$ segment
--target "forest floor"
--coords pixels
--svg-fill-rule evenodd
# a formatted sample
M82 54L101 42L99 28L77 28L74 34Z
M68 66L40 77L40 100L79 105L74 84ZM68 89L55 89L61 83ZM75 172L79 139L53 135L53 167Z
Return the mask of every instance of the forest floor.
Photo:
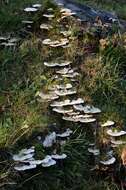
M94 160L87 150L89 144L94 140L89 125L84 125L84 127L80 124L62 120L61 116L56 114L51 109L48 102L43 102L37 98L36 94L40 91L47 93L52 86L57 84L54 80L55 71L47 68L44 64L45 61L55 60L59 57L68 61L72 62L72 67L80 74L72 85L77 87L77 94L88 104L98 107L103 112L96 117L100 125L108 120L113 120L116 124L117 128L125 130L126 120L126 63L125 59L126 55L126 34L121 31L117 26L111 24L107 26L98 19L94 24L86 23L81 23L77 18L71 17L66 18L65 21L58 21L61 17L60 9L50 1L39 0L37 3L41 3L42 6L37 13L28 13L23 10L36 2L34 0L12 0L7 4L1 3L0 14L0 37L6 38L6 43L2 45L4 39L0 38L0 188L3 190L14 190L18 189L23 190L79 190L118 190L120 187L116 182L113 175L106 175L106 173L92 170L94 166ZM47 168L38 168L30 172L18 172L14 170L14 162L11 156L23 148L27 148L34 145L36 149L36 157L40 159L44 157L48 152L38 140L38 136L44 136L54 130L63 131L68 127L74 131L71 137L61 149L69 158L53 167ZM101 8L111 11L115 11L122 20L126 18L125 11L126 7L118 1L114 4L107 1L101 3L97 1L93 4L89 1L83 1L94 7ZM69 47L52 49L42 44L44 39L49 38L56 40L64 37L61 32L65 27L70 33L67 37L70 43ZM99 131L99 141L102 145L108 141L106 133L107 128L101 127ZM49 8L53 8L54 19L48 21L43 15ZM124 146L121 145L114 149L114 155L117 155L118 162L120 162L121 151ZM51 30L44 30L40 29L40 24L47 23L52 25ZM32 20L32 24L21 23L25 20ZM70 81L65 77L65 84ZM17 44L12 46L7 43ZM125 142L125 137L122 138Z

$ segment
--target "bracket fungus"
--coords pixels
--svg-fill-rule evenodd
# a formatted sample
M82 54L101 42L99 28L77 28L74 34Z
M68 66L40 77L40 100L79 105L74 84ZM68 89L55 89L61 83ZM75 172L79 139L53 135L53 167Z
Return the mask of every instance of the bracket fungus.
M43 101L51 101L59 98L58 94L57 96L55 92L51 91L47 94L45 94L42 92L40 92L38 91L35 96L39 96Z
M63 96L76 94L78 92L76 90L68 89L69 90L66 89L64 90L55 90L55 94L59 96Z
M82 111L86 114L96 114L101 113L101 110L98 108L93 107L95 106L85 105L87 106L78 105L73 107L75 108L75 109L79 111Z
M43 142L43 146L49 148L47 147L52 147L53 143L57 142L56 141L56 134L57 133L53 132L52 133L46 136L44 141Z
M48 24L41 24L40 27L40 29L47 30L53 29L52 28L52 26Z
M113 137L117 137L121 136L126 135L126 131L121 131L115 130L113 131L112 129L108 129L110 130L107 130L107 134Z
M70 136L73 132L73 131L68 128L67 130L66 128L66 131L60 134L57 134L56 136L61 138L65 138Z
M62 107L60 107L56 108L58 107L52 109L54 110L52 111L63 114L67 114L73 112L73 109L65 109Z
M78 104L84 103L84 100L80 98L79 98L75 100L73 100L67 99L63 101L55 101L51 104L49 105L52 107L57 107L68 106Z
M72 63L69 61L62 61L58 62L44 62L44 65L48 67L62 67L70 65Z
M108 121L103 124L100 125L103 127L110 127L114 125L116 123L113 121L108 120Z
M26 12L37 12L39 10L36 8L32 7L28 7L23 10Z
M116 158L114 157L111 158L107 160L101 161L100 162L100 163L106 166L114 164L116 162Z
M65 154L60 154L62 155L57 154L53 154L52 156L51 154L52 159L57 160L61 160L67 158L67 155Z

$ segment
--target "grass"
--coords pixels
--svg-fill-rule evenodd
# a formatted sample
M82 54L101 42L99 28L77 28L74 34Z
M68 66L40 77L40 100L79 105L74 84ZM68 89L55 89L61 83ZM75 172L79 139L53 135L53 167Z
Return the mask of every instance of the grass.
M21 23L22 20L32 19L30 15L24 14L22 10L34 2L33 0L17 1L11 0L8 5L2 5L0 13L0 28L1 34L20 37L21 41L16 49L0 49L0 126L0 148L2 153L0 157L0 181L0 186L3 190L8 189L31 190L39 190L43 189L50 190L83 190L87 189L92 190L118 190L117 185L113 182L109 176L99 176L99 173L89 172L93 165L94 161L90 156L87 151L88 144L89 140L93 140L92 135L88 136L88 132L92 133L92 129L88 126L84 131L81 126L70 124L66 122L61 122L61 118L53 114L48 108L48 103L38 102L35 96L36 92L40 90L47 91L50 86L56 83L51 79L54 73L46 69L42 63L46 60L56 59L56 57L64 55L64 58L73 62L73 66L79 68L80 74L78 89L79 95L85 99L86 103L91 103L104 110L99 120L103 122L109 119L115 120L121 128L126 124L125 112L126 114L126 99L125 95L126 89L126 84L125 77L126 71L125 60L126 54L125 48L126 38L125 34L119 35L116 31L110 35L104 35L105 30L104 26L100 26L102 30L100 37L96 35L96 27L85 28L80 38L81 28L80 24L74 19L67 20L70 31L72 29L71 42L71 48L57 51L46 48L41 45L41 40L47 37L51 36L57 39L59 36L60 26L55 19L52 25L55 28L48 33L42 33L39 29L39 25L44 21L41 15L46 7L54 6L49 1L45 2L40 13L32 17L35 22L33 29L27 34ZM37 151L37 156L44 157L47 153L43 148L36 140L37 134L44 134L50 131L48 125L57 122L58 129L64 129L67 125L74 130L74 134L68 142L62 149L69 157L65 162L46 170L39 168L32 172L27 172L23 175L12 170L13 162L8 159L8 150L14 152L24 147L25 144L30 145L35 144ZM60 16L57 9L56 17ZM103 1L105 8L108 4ZM69 82L66 78L64 82ZM37 2L44 3L41 0Z

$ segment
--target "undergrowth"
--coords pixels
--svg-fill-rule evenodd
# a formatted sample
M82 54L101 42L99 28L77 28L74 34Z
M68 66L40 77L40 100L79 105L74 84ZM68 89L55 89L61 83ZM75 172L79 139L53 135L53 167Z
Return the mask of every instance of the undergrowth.
M126 73L125 59L126 55L126 34L121 34L104 35L104 29L99 37L93 27L82 30L81 24L74 19L68 19L68 24L69 28L72 32L71 37L71 47L62 51L49 50L41 45L41 41L47 36L47 34L38 30L39 26L43 21L41 15L46 7L49 8L52 6L58 10L52 3L46 2L43 6L41 12L32 18L35 22L33 29L27 34L21 23L22 20L31 19L30 15L26 16L21 10L35 1L32 0L18 1L11 0L8 5L2 5L0 13L0 25L1 35L7 35L20 37L21 39L16 49L0 49L0 146L0 150L4 154L0 156L2 161L0 167L0 186L2 190L7 189L39 190L43 189L50 190L83 190L87 189L92 190L118 190L118 187L108 178L103 179L97 174L90 172L91 167L94 161L89 155L87 151L88 139L85 131L81 130L81 126L71 125L69 126L75 130L73 136L63 148L64 152L69 155L65 163L59 163L59 165L45 170L41 168L32 173L26 172L24 176L12 170L13 162L6 163L8 155L4 155L5 149L9 153L9 149L13 151L23 148L26 143L30 145L34 142L38 151L43 157L46 153L42 147L35 139L38 134L47 132L51 129L47 127L52 123L58 122L59 127L63 128L69 123L61 123L61 120L49 112L48 103L43 103L37 100L35 95L37 91L42 90L46 91L54 82L51 78L53 77L53 72L47 71L43 64L44 61L54 58L63 54L66 59L70 59L81 74L78 87L78 92L81 97L85 99L86 103L91 103L99 107L103 112L100 119L103 121L110 119L116 121L121 127L125 125L126 121L125 115L126 111L126 79L125 81ZM57 38L60 32L59 27L54 20L53 26L54 28L48 35ZM56 17L59 16L57 11ZM41 0L37 2L43 3Z

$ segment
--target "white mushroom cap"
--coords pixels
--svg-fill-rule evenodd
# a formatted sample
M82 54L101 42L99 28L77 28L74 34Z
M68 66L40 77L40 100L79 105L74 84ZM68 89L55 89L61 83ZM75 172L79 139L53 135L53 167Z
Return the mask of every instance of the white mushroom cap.
M52 26L48 24L41 24L40 27L40 29L44 29L47 30L52 29Z
M55 165L56 165L56 161L52 159L50 159L48 163L43 163L42 166L45 167L49 167Z
M13 160L16 161L22 161L27 160L33 158L34 154L35 153L30 153L25 155L21 154L13 155Z
M76 94L76 90L68 89L69 90L65 89L67 90L55 90L56 95L61 96L71 95Z
M67 99L63 101L55 101L49 106L53 107L57 107L66 106L78 104L84 103L84 100L80 98L79 98L75 100L70 101L72 100Z
M33 145L31 148L27 149L22 149L19 153L20 155L24 154L28 154L36 152L35 151L35 147Z
M37 9L32 7L28 7L23 10L26 12L35 12L39 10Z
M72 63L69 61L64 61L60 62L59 63L57 62L51 62L47 63L49 62L44 62L44 65L48 67L58 67L56 66L61 67L62 67L70 65Z
M55 136L63 138L68 137L74 132L68 128L64 133L58 134Z
M49 18L54 18L54 15L52 14L43 14L44 17Z
M100 150L96 148L88 148L88 152L91 153L96 156L100 154Z
M79 122L84 123L92 123L96 121L96 119L94 118L81 118L79 121Z
M56 154L50 156L52 157L52 158L57 160L61 160L67 158L67 155L65 154L60 154L62 155Z
M57 133L53 132L52 133L46 136L44 141L43 144L44 147L51 147L53 144L54 143L56 142L56 134Z
M116 123L113 121L109 121L109 120L103 124L100 125L103 127L107 127L112 126Z
M118 140L111 140L111 143L115 145L119 145L126 144L126 141Z
M57 107L59 108L53 108L53 111L59 113L64 114L73 112L73 110L72 109L66 110L62 107Z
M27 24L33 24L34 22L30 20L23 20L22 23Z
M115 163L116 159L117 158L113 157L105 161L100 161L100 163L107 166L107 165L111 165Z
M59 96L55 94L57 93L53 92L50 92L47 94L42 93L44 92L40 92L38 91L35 96L39 96L42 100L46 100L49 101L54 100L59 98Z
M39 8L43 5L41 4L33 4L32 7L37 8Z
M124 135L126 135L126 131L116 131L118 130L112 131L112 129L108 129L110 130L107 130L107 134L111 136L116 137Z
M73 73L74 72L73 69L68 68L65 68L61 69L55 72L58 74L62 74L65 75L63 74Z
M93 107L95 106L86 105L88 106L84 106L83 109L84 113L89 114L96 114L101 113L101 110L98 108Z
M28 165L19 165L18 167L18 165L13 168L18 171L23 171L32 169L36 168L36 164L30 165L32 164Z
M74 109L78 111L83 111L84 107L83 105L79 104L77 105L73 105Z

